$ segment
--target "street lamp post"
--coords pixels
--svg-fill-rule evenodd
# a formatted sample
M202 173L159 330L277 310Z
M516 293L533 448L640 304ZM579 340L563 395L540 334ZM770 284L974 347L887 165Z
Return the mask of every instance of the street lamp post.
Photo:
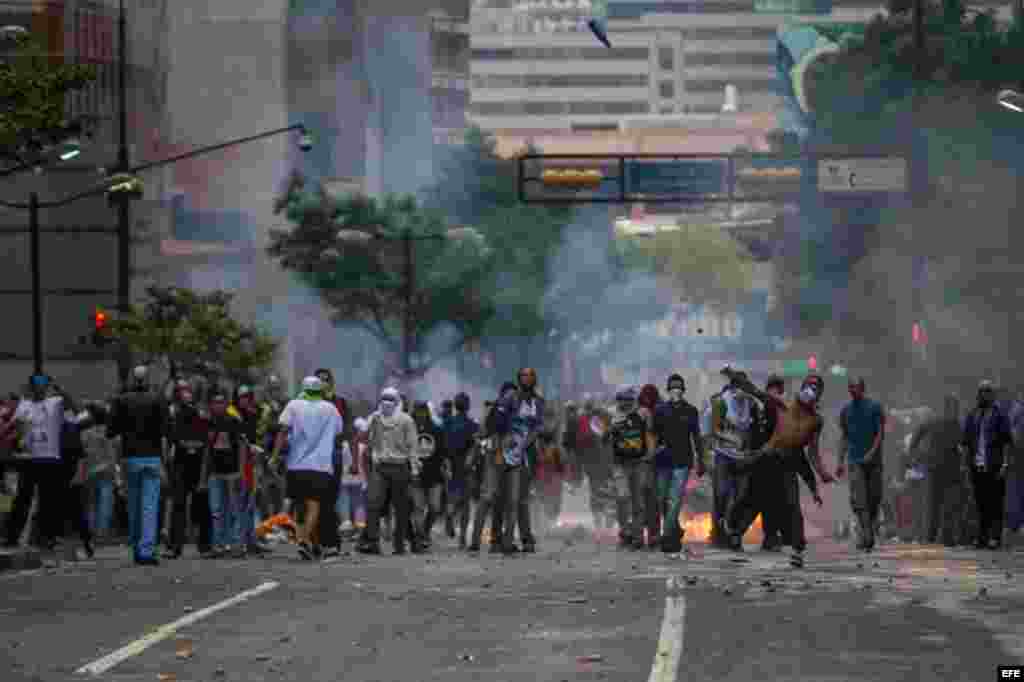
M118 246L118 311L123 315L129 311L131 300L131 213L129 200L123 198L118 204L117 242ZM119 92L119 139L117 171L121 173L128 173L130 164L128 151L127 130L127 27L124 0L119 0L119 74L118 78ZM130 362L130 349L126 343L122 343L119 352L119 378L122 385L127 384Z
M473 228L454 228L441 233L416 234L410 229L406 228L400 235L394 237L377 234L370 235L358 230L341 230L338 234L339 240L352 242L381 241L400 241L402 246L403 262L403 277L402 296L404 308L402 322L401 367L403 381L409 381L412 370L412 359L414 340L413 318L412 311L416 280L416 272L414 256L414 241L444 241L450 239L482 239L481 235Z

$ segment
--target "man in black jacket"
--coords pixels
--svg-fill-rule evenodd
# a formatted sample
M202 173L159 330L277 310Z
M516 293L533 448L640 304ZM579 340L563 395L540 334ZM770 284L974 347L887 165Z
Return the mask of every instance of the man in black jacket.
M182 555L186 534L186 510L190 505L192 523L199 526L198 551L206 555L211 549L211 514L209 504L208 491L199 489L202 465L209 429L208 420L203 418L196 403L191 386L186 381L179 381L175 389L175 397L169 413L169 446L173 448L173 460L171 468L173 503L168 558L176 559Z
M682 548L682 531L679 524L679 517L686 498L686 489L691 469L695 467L697 477L703 477L705 473L700 426L700 416L697 408L684 399L685 383L682 375L672 374L666 384L669 400L656 408L653 420L653 431L659 446L663 446L671 460L671 467L658 472L656 482L658 502L663 513L664 529L660 544L665 553L678 553Z
M131 388L114 401L107 433L108 438L122 437L122 459L128 496L129 534L136 565L154 566L159 564L156 554L163 446L167 422L167 407L163 399L148 388L148 368L139 365L133 371Z

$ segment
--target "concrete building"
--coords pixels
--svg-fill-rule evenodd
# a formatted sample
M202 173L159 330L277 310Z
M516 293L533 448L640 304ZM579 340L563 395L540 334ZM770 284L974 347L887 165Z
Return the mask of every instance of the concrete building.
M101 196L40 212L43 369L74 392L100 398L116 384L116 366L109 354L81 341L92 332L91 317L97 307L112 309L116 306L117 268L116 215ZM39 175L31 173L4 177L0 198L13 202L26 202L30 192L37 192L42 202L59 199L86 190L100 180L99 168L111 168L117 157L117 13L115 0L5 0L0 7L0 26L22 26L42 41L55 58L94 64L99 78L67 102L68 115L91 114L101 117L96 137L85 145L79 158L49 167ZM129 145L133 164L159 157L158 132L166 103L161 87L167 72L159 44L151 40L165 18L166 2L157 0L144 3L126 3L129 39L128 59ZM0 248L4 255L0 276L0 295L9 323L0 345L0 390L19 390L32 371L33 328L32 321L29 219L26 210L0 209ZM133 203L133 219L140 238L159 218L159 195L149 186L144 199Z
M262 322L284 340L280 369L291 382L321 366L333 367L340 383L348 385L371 382L376 344L362 332L336 330L315 295L267 259L270 229L286 227L284 218L273 214L273 201L293 169L334 191L413 192L432 180L434 143L462 139L468 95L468 0L360 0L252 3L245 0L208 0L174 8L164 42L169 54L168 98L172 103L164 130L177 149L196 147L301 122L312 128L317 144L308 154L295 149L295 136L273 138L233 148L166 170L162 190L168 212L158 248L151 257L156 280L204 289L218 288L236 292L238 316Z
M776 108L775 36L781 25L794 22L835 23L866 21L879 10L877 3L870 7L823 7L805 2L784 6L777 0L720 0L712 2L613 0L608 7L610 50L599 44L585 25L591 11L588 0L532 0L516 4L491 2L473 9L472 28L473 122L488 130L523 128L613 129L622 116L649 115L709 114L722 111L771 112ZM734 91L727 99L726 88L733 85Z

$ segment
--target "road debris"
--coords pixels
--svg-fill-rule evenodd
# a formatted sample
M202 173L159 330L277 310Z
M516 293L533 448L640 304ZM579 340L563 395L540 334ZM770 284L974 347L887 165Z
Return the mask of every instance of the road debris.
M176 647L176 657L179 659L190 659L193 655L193 644L191 640L185 639L177 640Z
M474 662L475 658L470 654L461 654L459 657L460 661L465 662Z

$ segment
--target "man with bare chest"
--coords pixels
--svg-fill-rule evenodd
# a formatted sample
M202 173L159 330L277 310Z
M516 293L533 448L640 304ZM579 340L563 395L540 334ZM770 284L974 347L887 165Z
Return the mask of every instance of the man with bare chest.
M745 459L748 465L775 466L801 473L813 493L816 503L822 504L813 475L806 471L808 462L824 484L833 481L834 477L823 468L819 445L824 421L816 409L823 392L824 382L820 376L814 374L806 376L796 400L788 403L777 395L759 389L743 375L727 367L721 373L736 382L740 389L756 397L767 405L774 405L778 410L774 431L765 445ZM802 513L799 511L798 488L794 487L797 497L796 504L786 506L795 510L785 522L791 525L793 553L791 563L795 567L803 567L803 553L806 547ZM752 499L738 501L729 520L729 526L733 533L742 533L754 519L750 516L755 506Z

